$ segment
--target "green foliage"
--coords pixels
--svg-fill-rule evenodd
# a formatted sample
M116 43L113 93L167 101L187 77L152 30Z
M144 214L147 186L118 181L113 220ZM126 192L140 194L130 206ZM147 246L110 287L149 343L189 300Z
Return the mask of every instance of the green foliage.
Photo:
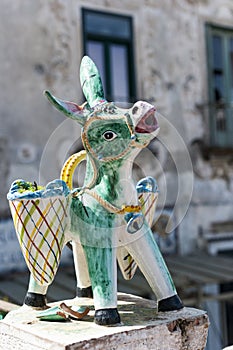
M20 180L16 182L18 187L18 190L16 190L20 193L22 193L26 191L35 192L35 191L43 189L43 187L42 186L38 186L34 180L33 184L32 182L28 182Z

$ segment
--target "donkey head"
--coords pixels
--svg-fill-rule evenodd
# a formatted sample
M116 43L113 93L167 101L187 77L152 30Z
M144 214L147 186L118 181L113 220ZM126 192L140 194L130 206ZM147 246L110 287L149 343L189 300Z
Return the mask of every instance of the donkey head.
M45 93L50 102L67 116L77 121L82 127L82 140L85 148L93 158L103 162L121 158L128 155L135 149L146 147L151 140L158 134L159 129L155 113L155 108L147 102L139 101L134 104L131 109L123 109L118 107L113 103L105 100L100 76L96 66L88 56L84 56L82 60L80 68L80 78L82 89L87 101L84 105L80 106L72 102L64 101L56 98L47 91Z

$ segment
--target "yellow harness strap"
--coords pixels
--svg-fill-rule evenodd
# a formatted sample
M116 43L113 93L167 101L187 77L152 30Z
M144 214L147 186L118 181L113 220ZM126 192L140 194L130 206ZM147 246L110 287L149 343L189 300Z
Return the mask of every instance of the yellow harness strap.
M73 180L73 176L76 168L80 163L86 159L86 152L87 151L83 150L70 156L63 166L60 174L60 178L64 181L65 181L70 190L72 190L73 186L72 187Z

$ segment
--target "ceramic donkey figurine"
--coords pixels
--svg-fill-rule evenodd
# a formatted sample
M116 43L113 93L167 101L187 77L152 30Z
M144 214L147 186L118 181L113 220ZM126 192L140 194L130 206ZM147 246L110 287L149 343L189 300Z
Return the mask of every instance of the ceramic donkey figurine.
M149 177L142 180L135 186L132 177L132 167L134 159L142 148L146 147L157 134L159 130L154 107L148 103L140 101L136 103L129 109L122 109L105 100L101 81L97 68L89 57L85 56L82 61L80 68L80 76L81 84L87 103L81 106L74 103L57 99L48 92L45 93L50 102L59 110L69 117L76 120L82 127L82 141L86 152L78 155L81 159L86 158L86 173L83 187L70 190L66 198L66 211L62 218L69 218L63 229L63 240L60 244L61 248L68 241L73 241L73 247L78 289L78 296L84 296L91 297L93 292L95 311L94 319L97 324L104 325L116 324L120 322L120 318L117 308L117 273L116 264L117 258L125 279L130 279L133 275L138 265L158 299L158 311L166 311L177 310L183 307L175 288L171 277L156 243L154 239L146 216L151 210L150 206L154 208L155 196L152 202L149 195L157 192L155 180ZM44 307L47 287L50 282L38 281L32 273L25 304L35 307ZM69 182L69 167L73 167L75 156L67 161L62 171L62 177Z

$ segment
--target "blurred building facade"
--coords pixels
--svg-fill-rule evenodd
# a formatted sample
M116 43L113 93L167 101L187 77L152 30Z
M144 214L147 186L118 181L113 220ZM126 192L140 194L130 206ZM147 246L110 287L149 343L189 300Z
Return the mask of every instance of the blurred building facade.
M174 221L179 224L177 231L179 250L184 255L196 249L199 228L208 229L213 222L227 222L233 220L233 139L232 135L233 127L232 107L233 91L233 1L209 0L190 1L186 0L164 1L97 1L44 1L32 2L28 0L14 3L2 0L1 21L1 56L0 151L1 196L0 209L1 219L9 215L6 193L12 180L20 177L32 181L46 182L59 176L60 168L68 153L72 152L80 135L80 130L72 121L66 122L63 116L53 109L42 95L43 90L48 89L58 97L75 101L81 104L84 100L79 83L79 64L83 55L87 53L95 59L103 77L107 98L122 102L132 102L138 99L145 99L154 104L161 115L160 123L161 127L159 140L151 145L154 157L148 152L143 154L137 163L142 172L156 176L160 187L160 207L174 209ZM191 166L187 154L187 150L192 160Z

